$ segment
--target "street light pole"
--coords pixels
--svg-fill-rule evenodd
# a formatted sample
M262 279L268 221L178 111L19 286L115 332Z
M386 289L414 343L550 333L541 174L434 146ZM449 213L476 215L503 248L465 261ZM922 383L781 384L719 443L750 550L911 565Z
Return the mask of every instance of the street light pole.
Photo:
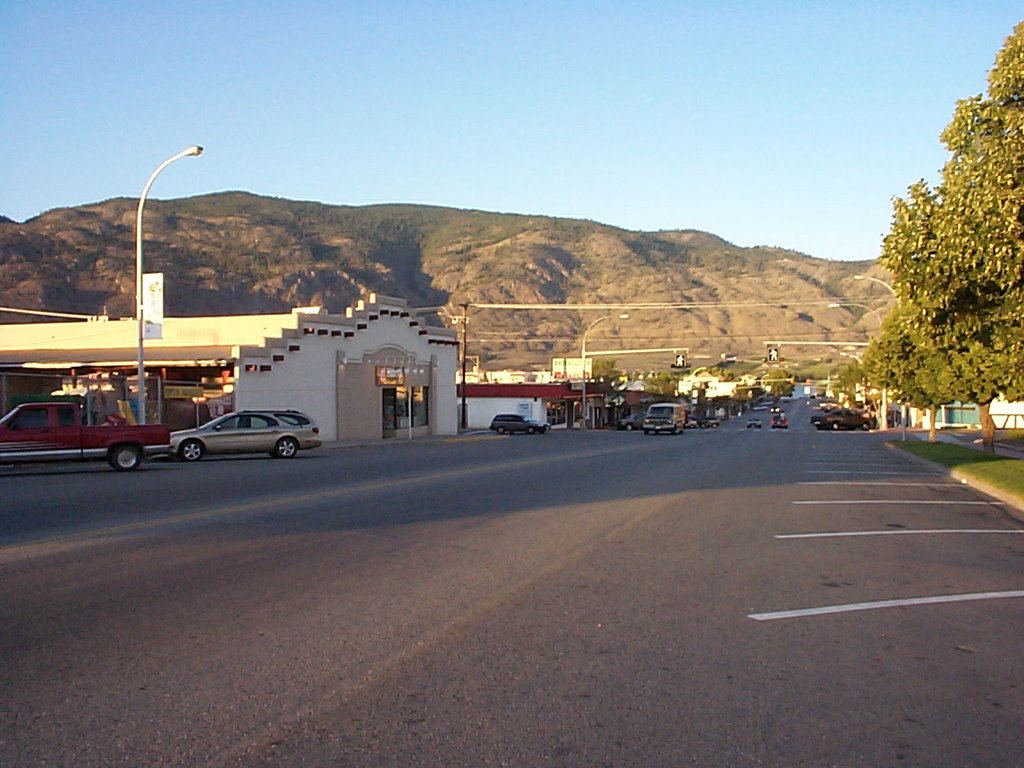
M888 283L880 279L867 275L857 274L853 276L855 280L868 280L879 284L883 286L893 295L897 295L895 289Z
M581 405L581 429L586 431L587 391L586 349L586 338L591 329L601 322L608 319L616 316L616 315L609 314L598 318L591 323L583 333L581 350L582 374ZM618 319L629 319L629 313L621 313L617 315Z
M157 176L169 165L179 159L189 156L199 156L203 151L202 146L194 145L163 161L151 174L143 189L138 203L136 227L136 312L138 338L137 357L137 424L146 424L146 397L144 363L144 346L145 330L143 284L143 210L146 197Z

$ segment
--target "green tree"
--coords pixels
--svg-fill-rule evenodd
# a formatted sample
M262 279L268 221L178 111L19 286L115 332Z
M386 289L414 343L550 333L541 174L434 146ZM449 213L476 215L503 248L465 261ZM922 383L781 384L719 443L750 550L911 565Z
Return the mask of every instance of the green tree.
M848 364L838 371L836 379L832 386L833 390L845 396L851 405L857 402L868 386L868 377L866 371L859 361L851 360Z
M873 339L864 356L863 365L869 379L874 385L888 388L891 399L919 408L928 409L930 416L929 442L936 440L936 412L938 407L950 401L949 372L944 355L933 347L927 338L920 334L906 313L896 309L883 323L880 334Z
M892 227L884 242L881 263L894 274L894 285L913 329L945 362L944 380L949 398L978 403L986 450L994 450L995 428L988 407L1000 395L1013 399L1024 397L1024 239L1024 21L1007 39L990 73L987 98L980 95L960 101L941 138L952 154L942 171L942 182L933 192L922 181L910 187L908 200L896 199Z
M792 396L795 387L792 375L786 370L782 368L774 368L766 373L762 378L761 382L765 390L769 391L776 396Z

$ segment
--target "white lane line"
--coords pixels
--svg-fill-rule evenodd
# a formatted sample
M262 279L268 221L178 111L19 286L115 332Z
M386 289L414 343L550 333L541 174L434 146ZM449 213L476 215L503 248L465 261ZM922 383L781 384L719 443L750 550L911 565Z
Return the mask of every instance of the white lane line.
M939 473L923 473L917 468L908 467L907 471L895 471L873 470L869 471L851 470L807 470L807 474L838 475L855 475L878 476L925 476L931 474L937 475Z
M796 534L778 534L773 537L779 539L802 539L893 535L949 534L1024 534L1024 530L971 529L886 529L880 530L837 532L804 533Z
M792 503L796 505L911 505L1001 505L1005 502L993 501L978 501L936 500L890 500L878 499L873 500L798 500Z
M896 607L1012 598L1024 598L1024 590L1013 591L974 593L876 601L772 612L748 614L748 618L760 621L766 621L822 615Z
M940 487L956 488L966 485L966 481L955 482L938 479L933 482L863 481L845 481L839 480L805 481L798 482L797 485L814 486L876 486L899 487L925 487L929 488Z

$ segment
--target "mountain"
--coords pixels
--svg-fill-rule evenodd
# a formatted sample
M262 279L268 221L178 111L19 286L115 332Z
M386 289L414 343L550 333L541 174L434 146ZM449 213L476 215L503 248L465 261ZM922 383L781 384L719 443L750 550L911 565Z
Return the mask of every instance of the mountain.
M632 309L628 320L602 322L587 337L588 351L628 348L689 348L693 359L717 360L722 354L758 355L767 341L862 339L878 324L885 290L852 277L873 268L873 262L833 262L777 247L740 248L714 235L697 231L633 232L590 221L411 205L338 206L229 192L168 201L146 200L144 270L165 273L165 313L178 316L280 312L295 306L320 305L338 313L369 291L404 298L414 307L448 307L441 315L459 314L462 303L525 304L620 304L665 302L701 305L683 309ZM136 199L119 198L91 205L53 210L21 223L0 216L0 307L131 317L134 312ZM469 326L470 354L480 354L488 366L546 365L551 356L577 356L583 328L612 310L513 310L472 308ZM44 318L0 312L1 322L24 322ZM619 366L632 368L643 356L618 359ZM829 309L828 303L845 303L858 305Z

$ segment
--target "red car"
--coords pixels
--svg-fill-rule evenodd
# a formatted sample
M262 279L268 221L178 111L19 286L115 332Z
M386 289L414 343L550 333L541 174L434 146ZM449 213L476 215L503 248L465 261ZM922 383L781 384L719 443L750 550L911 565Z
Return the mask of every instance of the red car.
M770 425L771 429L788 429L788 421L784 413L779 412L772 415Z

